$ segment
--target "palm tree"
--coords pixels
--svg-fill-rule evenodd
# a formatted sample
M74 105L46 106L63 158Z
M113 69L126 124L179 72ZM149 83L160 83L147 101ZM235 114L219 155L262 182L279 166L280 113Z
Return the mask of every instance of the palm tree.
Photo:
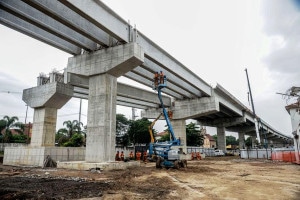
M4 142L10 142L11 138L12 138L12 134L11 129L14 129L17 133L22 134L24 133L24 129L25 127L23 123L22 122L18 122L18 117L14 116L13 117L5 116L4 116L0 123L0 130L2 135L3 133L3 138Z
M77 133L81 134L84 132L81 129L81 128L83 125L83 123L78 121L79 120L73 120L72 122L69 120L63 123L64 126L66 126L66 128L59 129L58 131L62 133L64 133L69 137L67 138L71 138L73 135L73 134Z

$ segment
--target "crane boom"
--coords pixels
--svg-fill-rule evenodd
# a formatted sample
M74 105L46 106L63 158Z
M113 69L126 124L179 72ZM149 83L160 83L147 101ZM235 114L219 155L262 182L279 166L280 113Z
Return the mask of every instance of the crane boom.
M155 140L154 139L153 129L152 131L154 124L155 126L156 121L161 117L163 113L160 113L158 116L151 124L148 128L150 135L151 139L151 143L154 143Z

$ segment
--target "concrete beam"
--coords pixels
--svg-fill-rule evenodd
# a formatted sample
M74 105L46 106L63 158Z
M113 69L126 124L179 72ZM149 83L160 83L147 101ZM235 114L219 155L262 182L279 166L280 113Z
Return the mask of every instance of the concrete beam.
M149 88L153 88L153 81L151 81L138 75L139 74L134 74L136 73L129 71L131 72L127 72L124 76L137 82L149 87ZM162 93L169 95L177 99L181 99L185 98L181 95L168 89L169 88L166 88L162 90Z
M94 24L95 25L109 34L120 41L127 42L129 42L129 26L128 22L123 19L117 14L103 3L100 1L96 1L66 0L58 0L62 3L71 9L75 12Z
M98 44L102 46L106 47L110 46L110 37L107 33L100 29L89 21L73 11L73 10L67 7L60 2L56 1L42 0L24 0L24 2L28 4L34 8L49 16L73 30L88 38ZM80 54L79 52L77 55Z
M118 82L117 85L117 96L124 97L128 98L126 99L131 99L145 102L145 105L150 102L149 106L152 107L150 104L153 104L160 105L160 101L159 101L157 93L146 90L126 84ZM74 92L83 94L88 95L88 88L89 78L87 77L69 73L68 72L65 80L65 84L70 84L74 86ZM171 98L166 96L162 96L162 99L166 107L170 107L171 105ZM75 87L78 86L80 87Z
M3 6L10 12L14 15L46 31L47 32L57 36L64 40L84 49L89 50L95 50L97 47L96 43L78 33L73 31L73 30L50 17L37 10L25 3L21 1L17 0L4 0L0 2L1 6Z
M19 18L4 10L2 6L0 4L0 23L19 32L36 39L68 53L75 55L76 54L80 54L81 50L80 48L60 38L55 35L51 34L46 31L27 22L22 19Z
M223 127L234 126L245 123L246 121L247 120L243 117L234 117L232 118L223 118L207 120L201 120L201 124L205 126L219 127Z
M44 107L60 109L63 106L72 98L73 94L73 88L72 86L57 82L52 82L54 83L51 83L23 90L23 96L22 98L24 102L28 105L33 108Z
M76 56L69 58L68 62L67 71L68 72L85 76L89 76L106 73L110 74L116 77L118 77L128 72L137 66L143 63L144 59L144 53L142 48L136 43L128 43L128 44L116 46L101 50L99 50L89 54L84 54Z
M181 63L174 58L144 35L140 32L138 32L137 42L142 46L145 52L145 57L168 71L172 71L174 75L175 75L192 86L198 89L202 92L202 96L211 96L211 86L205 82L194 73L187 68Z
M248 135L249 133L250 132L255 131L255 126L248 126L247 125L243 126L229 127L225 128L229 131L236 132L242 132Z
M175 85L171 82L169 82L169 77L167 77L167 82L166 82L168 90L170 90L179 94L185 97L186 98L195 98L195 95L194 95L183 89ZM153 82L153 76L154 74L140 67L137 67L131 71L133 72L139 76L140 76Z
M143 101L160 105L160 101L159 101L157 93L148 91L143 89L127 85L128 84L118 83L117 91L117 95L119 96L131 98L138 100L143 100ZM163 102L166 107L170 107L171 105L171 98L166 96L162 96L162 98Z
M216 98L217 98L219 102L227 108L228 108L232 111L236 113L237 115L242 116L243 116L243 110L242 110L240 105L232 101L232 99L228 96L224 94L226 93L221 92L215 88L214 87L213 93L212 95Z
M117 96L117 99L116 104L122 106L136 108L141 109L145 109L149 108L148 104L146 107L143 103L142 105L140 104L134 103L136 102L130 103L126 101L119 101ZM74 92L73 97L78 98L84 99L88 100L88 95L86 94L75 93Z
M170 71L167 69L162 70L168 79L168 83L169 82L186 91L192 94L197 97L201 97L202 95L201 90L198 89L189 84L178 77L171 72L173 71ZM148 71L149 71L153 74L155 72L159 72L163 68L150 60L146 58L145 57L145 61L141 66L141 67Z
M189 119L196 118L210 114L215 113L219 111L219 103L216 98L212 97L204 97L200 98L187 100L179 100L174 102L173 113L173 119Z

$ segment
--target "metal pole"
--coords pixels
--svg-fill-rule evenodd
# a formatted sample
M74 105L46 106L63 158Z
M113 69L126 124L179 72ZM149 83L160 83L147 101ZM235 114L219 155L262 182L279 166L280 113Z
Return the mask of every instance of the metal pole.
M27 121L28 105L26 105L27 108L26 109L25 122L25 128L27 126L27 145L29 142L29 131L30 127L28 124L28 126L26 125Z
M248 75L247 68L245 68L246 75L248 84L249 91L251 103L253 114L254 114L255 128L258 142L260 145L260 138L258 128L258 122L254 107L253 99L251 89Z
M80 102L79 115L79 125L81 121L81 111L82 103L82 99L80 97Z

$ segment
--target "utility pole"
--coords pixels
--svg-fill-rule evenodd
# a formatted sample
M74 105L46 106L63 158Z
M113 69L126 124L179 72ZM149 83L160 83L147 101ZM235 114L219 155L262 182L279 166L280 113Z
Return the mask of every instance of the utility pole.
M246 75L248 84L249 91L251 103L252 109L254 116L255 127L257 138L259 144L261 143L260 138L259 131L259 127L257 117L255 111L253 100L252 94L251 90L250 83L248 75L247 68L245 68Z
M82 103L82 99L80 97L80 102L79 115L79 125L81 121L81 111Z

